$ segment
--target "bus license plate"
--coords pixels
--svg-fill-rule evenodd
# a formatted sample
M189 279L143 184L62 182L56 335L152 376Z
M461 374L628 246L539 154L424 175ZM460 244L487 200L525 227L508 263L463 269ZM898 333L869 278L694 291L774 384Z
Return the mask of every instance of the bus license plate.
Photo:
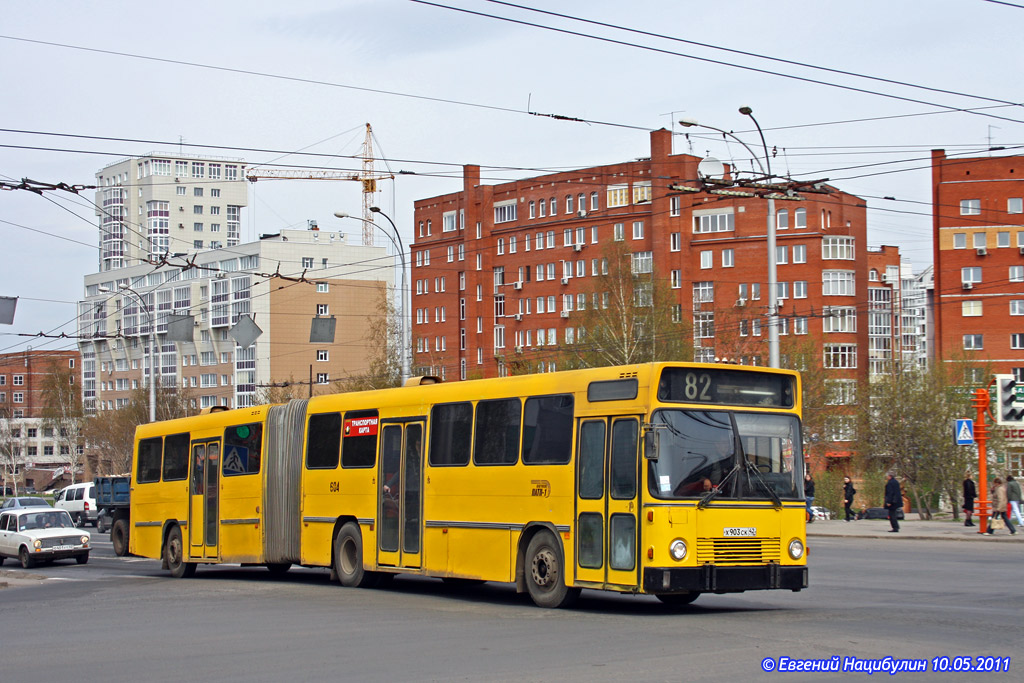
M756 528L752 527L732 527L723 529L723 536L728 537L756 537Z
M74 549L74 545L57 545L52 547L52 551L65 551Z

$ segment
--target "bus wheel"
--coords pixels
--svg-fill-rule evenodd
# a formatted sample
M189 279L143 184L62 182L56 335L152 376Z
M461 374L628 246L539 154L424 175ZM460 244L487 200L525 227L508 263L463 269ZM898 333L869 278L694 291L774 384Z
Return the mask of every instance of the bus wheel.
M189 577L195 574L197 564L184 561L184 551L180 527L176 526L169 531L164 550L164 558L170 570L172 577L177 578ZM115 531L118 524L125 520L119 520L115 525Z
M291 563L270 563L265 566L273 576L280 576L285 574L290 568L292 566Z
M375 574L364 570L362 562L363 555L361 535L358 525L353 522L347 522L341 529L335 539L333 551L334 568L342 585L346 587L370 587L375 584Z
M702 593L696 591L687 593L659 594L656 597L663 603L672 607L679 607L688 605L695 601Z
M526 559L526 581L529 593L536 605L547 608L561 608L571 605L576 599L581 591L577 588L568 588L565 583L564 570L557 541L550 533L545 531L537 534L532 538L527 548Z
M122 557L128 555L128 537L129 531L127 519L121 518L114 522L111 532L111 540L115 554Z

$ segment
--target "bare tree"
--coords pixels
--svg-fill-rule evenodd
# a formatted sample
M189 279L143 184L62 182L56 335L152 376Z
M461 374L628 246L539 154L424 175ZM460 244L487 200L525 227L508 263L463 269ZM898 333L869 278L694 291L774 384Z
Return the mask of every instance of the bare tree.
M41 388L42 409L41 414L43 427L52 430L57 451L65 458L71 473L71 484L75 483L78 472L84 463L83 435L84 421L80 386L76 383L77 372L65 364L53 362L47 369Z
M26 430L22 423L14 418L14 410L7 392L3 392L5 400L0 401L0 466L3 472L5 481L12 487L15 496L18 492L18 483L26 447Z

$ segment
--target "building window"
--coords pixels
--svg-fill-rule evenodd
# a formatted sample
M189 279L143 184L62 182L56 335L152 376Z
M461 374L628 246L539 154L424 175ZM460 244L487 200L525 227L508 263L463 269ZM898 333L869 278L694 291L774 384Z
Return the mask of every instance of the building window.
M728 213L717 213L694 216L694 233L709 233L734 231L734 214L730 212Z
M776 246L776 263L779 265L783 265L788 263L788 250L786 246Z
M673 252L677 252L681 250L681 233L677 232L670 233L670 250Z
M329 350L317 350L316 355L316 360L320 362L329 361Z
M644 225L643 221L633 221L633 239L636 240L643 239L644 235Z
M793 286L793 292L794 298L799 299L807 298L808 294L808 285L807 281L794 281Z
M494 222L495 224L515 221L517 205L514 199L494 205Z
M793 263L806 263L806 245L801 244L797 245L793 245L792 249Z
M854 237L823 237L822 242L822 259L854 260L855 256L854 251Z
M789 213L787 209L783 209L778 211L776 215L777 225L777 229L781 230L789 228Z
M329 315L329 304L316 304L316 315L321 316Z
M607 187L607 207L611 208L627 206L629 202L629 189L628 185L617 185Z
M966 267L961 269L962 275L962 283L978 283L982 282L982 271L981 267Z
M966 233L954 233L953 238L953 249L966 249L967 247Z
M1024 198L1009 198L1007 205L1007 212L1011 214L1017 214L1024 213Z
M681 270L672 270L670 274L671 284L671 288L676 289L681 288Z
M964 199L960 201L960 215L980 215L980 199Z
M319 384L327 384L329 381L329 373L317 373L316 382Z
M800 208L795 210L794 215L794 229L806 229L807 225L806 213L806 209Z
M574 211L574 198L571 194L565 196L565 214L572 214Z
M962 317L974 317L983 315L983 310L982 301L978 300L970 300L966 301L962 301Z
M323 282L318 282L316 286L316 293L329 293L329 283Z
M457 230L457 213L453 211L442 213L442 232L453 232Z
M24 375L18 374L12 375L12 386L24 386Z
M963 336L963 350L983 350L983 334L967 334Z
M1009 231L1001 231L997 233L997 248L1006 248L1010 247L1010 235Z
M677 196L671 196L670 199L670 216L677 217L681 215L681 197Z
M1010 300L1010 315L1017 316L1024 315L1024 300Z
M1024 282L1024 266L1009 266L1009 282Z
M822 272L823 280L823 287L822 292L823 296L851 296L855 295L855 283L853 271L829 271L827 270Z
M693 300L695 304L704 303L714 303L714 282L710 281L701 281L693 284Z
M1024 349L1024 334L1016 333L1011 335L1011 349L1018 350Z
M973 248L978 249L987 247L987 241L985 232L974 232L973 235Z
M826 344L824 348L824 365L826 368L841 369L853 369L857 368L857 345L831 344Z
M639 182L633 184L633 204L649 203L652 198L651 182L649 181Z
M734 267L734 249L724 249L722 252L722 267Z
M599 209L599 193L595 191L590 193L590 210L595 211Z
M713 268L713 258L714 252L709 250L705 251L700 251L700 269L708 269Z
M833 307L825 309L823 319L823 332L828 333L855 333L857 330L856 324L857 320L856 314L857 314L856 308L852 307Z
M624 241L624 223L615 223L613 226L613 241Z

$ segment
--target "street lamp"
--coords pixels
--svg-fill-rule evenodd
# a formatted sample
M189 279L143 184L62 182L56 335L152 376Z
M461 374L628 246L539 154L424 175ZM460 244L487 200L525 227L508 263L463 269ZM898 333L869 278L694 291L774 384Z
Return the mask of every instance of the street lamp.
M776 216L774 199L769 195L768 200L767 233L769 309L768 319L769 367L776 368L780 367L777 291L777 264L776 243L777 233ZM739 113L750 117L760 134L765 153L766 169L759 156L741 139L731 132L705 124L701 124L693 119L683 119L678 122L684 127L701 127L716 131L728 136L737 142L749 152L760 169L765 181L770 182L772 178L770 166L770 159L762 130L753 115L750 107L744 106L739 109Z
M370 211L384 216L390 224L393 229L394 236L374 222L358 216L339 211L334 214L336 218L352 218L376 227L387 236L397 251L401 266L401 301L400 334L401 380L403 386L411 375L411 364L409 356L411 349L411 341L409 335L409 308L407 278L407 264L404 247L400 234L393 220L377 206L371 206Z
M148 336L149 374L149 422L156 422L155 359L155 343L156 331L151 308L147 306L142 296L125 282L117 286L119 290L132 294L139 302L148 319L150 332ZM101 286L97 289L102 293L110 293L111 289Z

